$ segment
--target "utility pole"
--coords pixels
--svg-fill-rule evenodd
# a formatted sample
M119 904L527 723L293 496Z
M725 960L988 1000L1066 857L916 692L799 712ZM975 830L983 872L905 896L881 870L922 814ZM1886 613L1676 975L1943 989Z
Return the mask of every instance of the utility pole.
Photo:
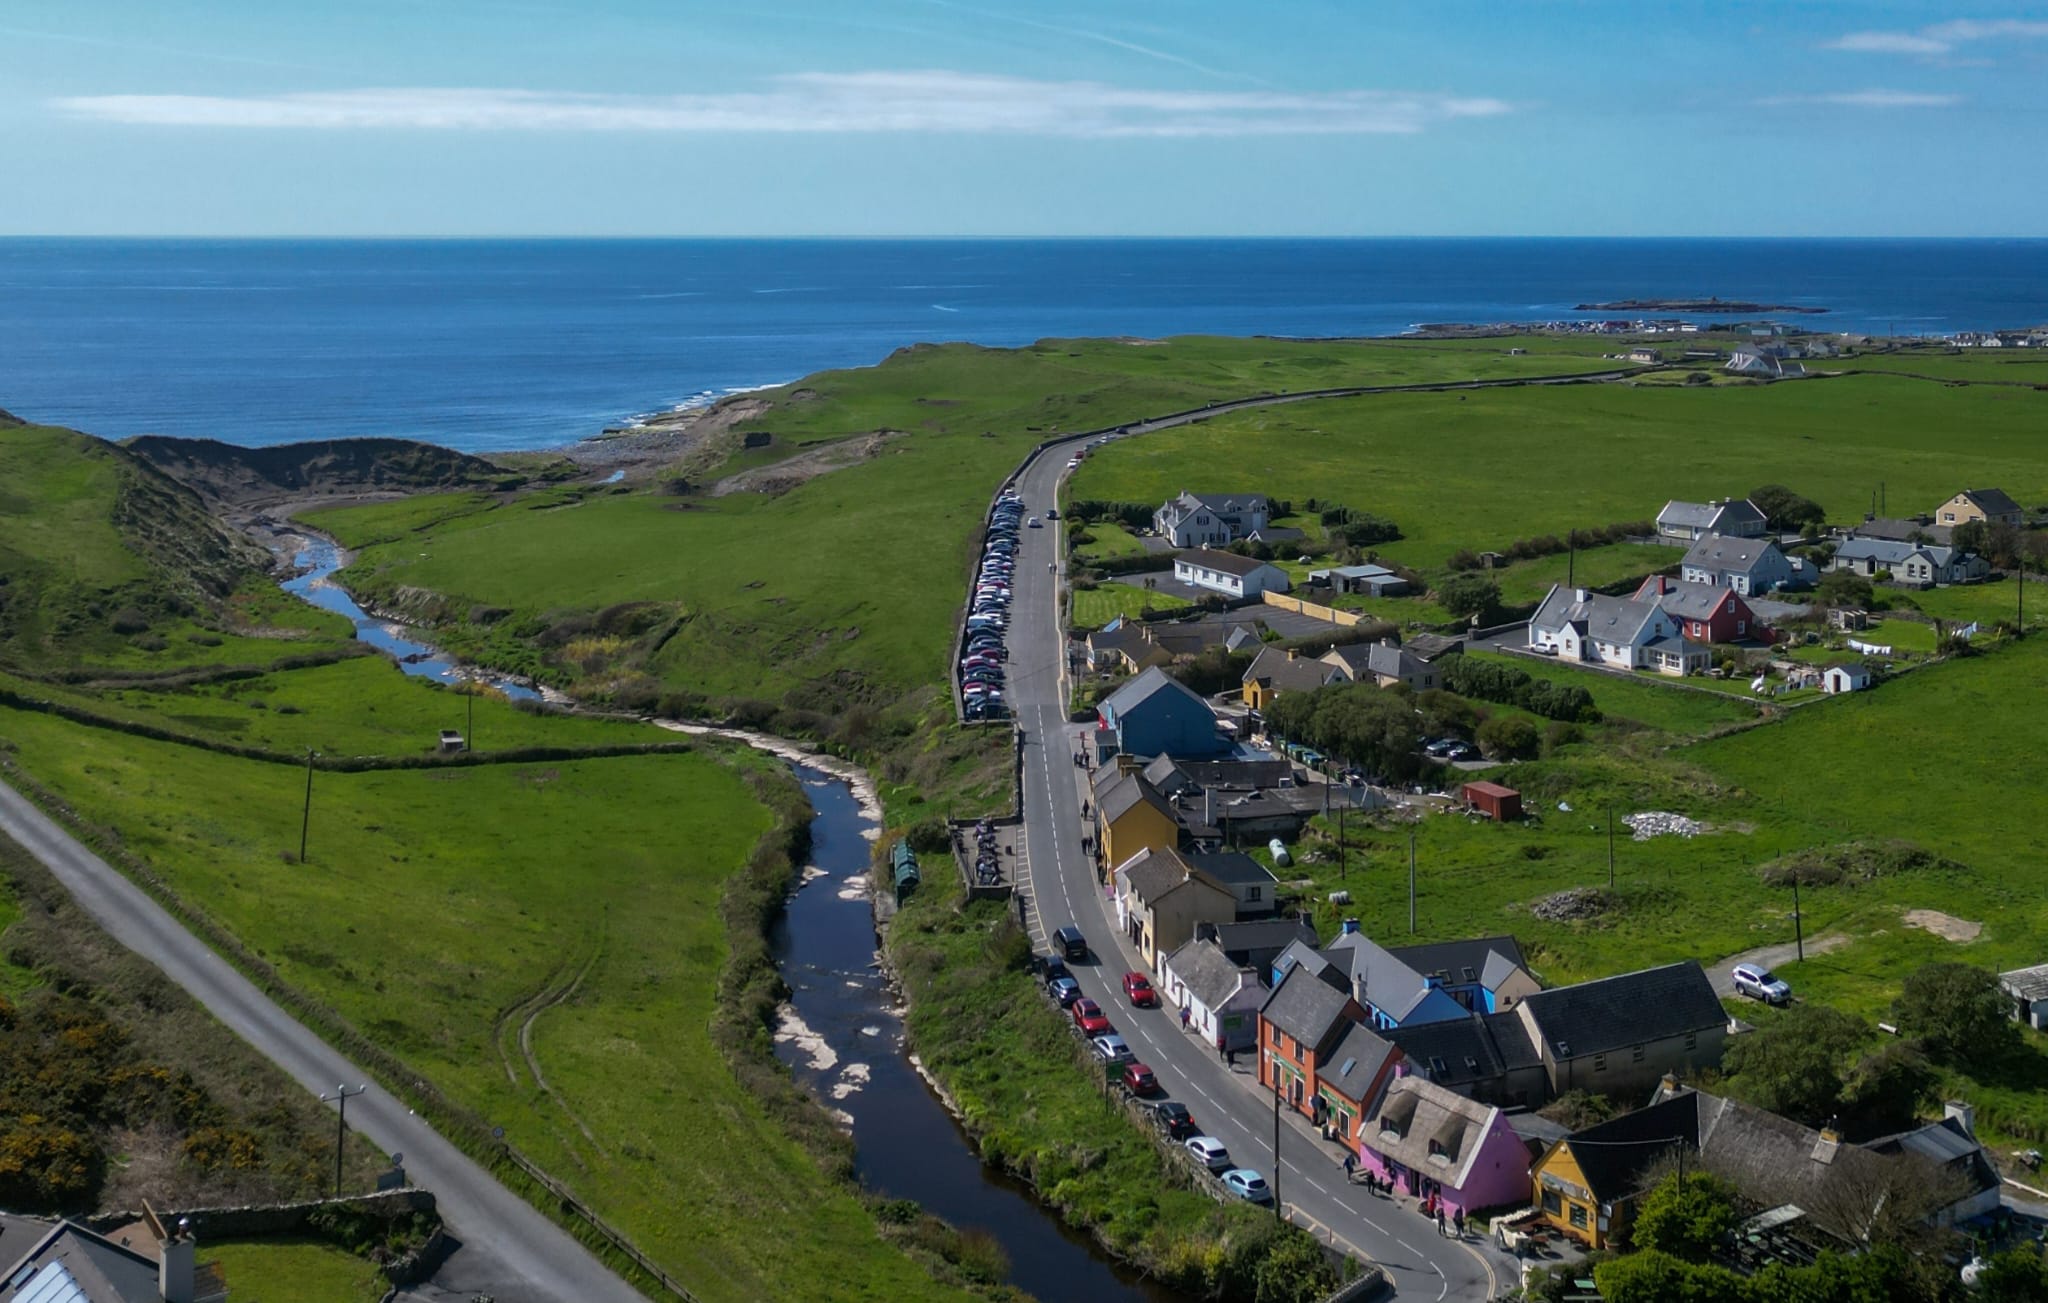
M1340 880L1348 880L1348 847L1345 834L1345 805L1339 805L1339 827L1338 834L1340 865Z
M337 1143L335 1177L335 1197L340 1198L342 1193L345 1134L345 1111L347 1099L365 1093L368 1085L362 1084L352 1089L338 1085L334 1094L319 1096L322 1102L333 1100L338 1104Z
M1409 852L1409 929L1411 936L1416 930L1416 860L1415 833L1411 828Z
M312 792L314 760L320 753L308 747L306 759L306 785L302 821L301 842L299 850L299 863L305 864L307 851L307 839L310 817L310 801Z
M1795 900L1795 934L1797 961L1803 963L1803 916L1800 903L1799 876L1796 869L1792 875L1792 882Z
M1616 862L1613 811L1611 804L1607 810L1607 833L1609 868L1609 886L1611 890L1615 885Z
M464 738L464 751L473 751L474 731L474 704L476 697L476 685L472 682L467 693L467 720Z
M1276 1219L1283 1217L1280 1193L1280 1165L1281 1109L1282 1089L1277 1054L1276 1052L1272 1060L1272 1074L1274 1091L1273 1172L1272 1189Z
M1566 589L1572 589L1575 585L1575 568L1576 534L1575 528L1568 531L1568 572Z

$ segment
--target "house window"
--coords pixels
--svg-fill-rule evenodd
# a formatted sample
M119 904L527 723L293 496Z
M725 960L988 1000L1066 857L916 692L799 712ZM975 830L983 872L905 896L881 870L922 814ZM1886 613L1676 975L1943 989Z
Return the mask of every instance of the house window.
M1639 1065L1645 1061L1645 1046L1638 1044L1632 1047L1632 1062Z
M1573 1201L1569 1208L1569 1222L1574 1229L1585 1230L1588 1224L1588 1218L1586 1206Z
M1262 887L1256 885L1248 887L1246 896L1247 902L1258 901L1262 899Z
M1736 623L1736 632L1739 636L1744 633L1746 628L1746 621L1738 620Z
M1593 1057L1593 1070L1596 1072L1601 1072L1605 1070L1606 1064L1606 1056L1603 1054L1598 1054Z
M1430 1155L1435 1156L1443 1155L1444 1151L1442 1145L1438 1140L1433 1138L1428 1141L1428 1151Z
M1546 1188L1542 1192L1542 1206L1545 1213L1553 1215L1561 1213L1562 1209L1562 1201L1558 1191Z
M1684 1037L1684 1050L1691 1051L1697 1048L1697 1031L1687 1031Z

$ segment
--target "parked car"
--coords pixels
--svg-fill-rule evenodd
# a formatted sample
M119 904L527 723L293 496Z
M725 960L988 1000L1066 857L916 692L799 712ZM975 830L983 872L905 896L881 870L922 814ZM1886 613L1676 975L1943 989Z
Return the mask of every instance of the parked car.
M1096 1002L1082 996L1071 1003L1069 1011L1075 1026L1091 1037L1106 1035L1113 1030L1112 1023Z
M1234 1168L1234 1164L1223 1142L1207 1135L1195 1135L1186 1139L1184 1143L1186 1149L1205 1164L1212 1171L1220 1171Z
M1786 1004L1790 996L1790 986L1761 965L1737 964L1732 971L1732 982L1737 993L1772 1005Z
M1060 519L1060 512L1055 508L1048 508L1045 513L1045 517L1050 520L1056 520Z
M1234 1168L1222 1174L1222 1182L1226 1188L1246 1201L1261 1204L1272 1203L1273 1197L1271 1189L1261 1174L1255 1170L1246 1168Z
M1137 972L1127 972L1123 978L1123 988L1127 997L1134 1006L1142 1008L1157 1007L1160 1003L1158 995L1144 974Z
M1157 1105L1154 1112L1154 1121L1171 1140L1182 1140L1200 1133L1185 1104L1169 1101Z
M1027 524L1029 528L1036 529L1043 528L1040 521L1035 515L1028 520Z
M1056 953L1035 957L1035 966L1045 980L1049 982L1059 977L1069 976L1070 972L1064 959Z
M1070 962L1085 961L1088 953L1088 943L1078 928L1070 925L1056 930L1053 940L1065 959Z
M1091 1044L1096 1054L1108 1064L1113 1066L1131 1062L1135 1057L1123 1037L1113 1034L1104 1034L1092 1038Z
M1048 980L1047 989L1063 1009L1069 1007L1081 997L1081 990L1077 982L1070 976L1063 975Z
M1122 1076L1123 1085L1135 1095L1142 1096L1150 1096L1158 1093L1160 1088L1154 1073L1147 1065L1137 1062L1125 1064Z

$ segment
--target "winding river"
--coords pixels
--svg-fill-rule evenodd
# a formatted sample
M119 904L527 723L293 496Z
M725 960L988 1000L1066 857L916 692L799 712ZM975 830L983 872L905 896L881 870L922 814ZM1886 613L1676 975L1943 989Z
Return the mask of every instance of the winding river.
M856 1171L865 1186L890 1197L910 1199L959 1228L984 1231L1003 1247L1009 1261L1008 1282L1044 1300L1088 1299L1105 1303L1179 1303L1179 1296L1128 1271L1036 1200L1029 1188L982 1165L974 1145L918 1073L906 1050L902 1017L879 957L879 940L867 885L871 844L880 828L847 779L791 759L813 808L811 861L770 932L773 953L792 994L776 1038L777 1054L850 1130L856 1141ZM367 614L331 576L345 559L334 542L310 535L293 560L300 571L282 583L283 589L350 620L358 638L393 656L407 673L448 683L479 680L517 699L541 695L520 680L476 671L421 640L407 626Z

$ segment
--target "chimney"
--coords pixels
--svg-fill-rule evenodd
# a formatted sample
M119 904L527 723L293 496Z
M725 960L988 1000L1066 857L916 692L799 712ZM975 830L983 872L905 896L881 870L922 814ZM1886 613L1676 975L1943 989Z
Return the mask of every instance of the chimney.
M189 1230L189 1221L181 1218L174 1229L159 1242L159 1291L165 1303L195 1303L196 1244Z
M1589 590L1582 587L1575 589L1576 600L1583 603L1589 599Z
M1663 1102L1677 1096L1679 1088L1679 1082L1677 1076L1673 1073L1667 1072L1662 1076L1655 1102Z
M1952 1119L1960 1123L1965 1132L1973 1139L1975 1138L1974 1125L1974 1107L1966 1102L1955 1100L1949 1100L1944 1103L1944 1120Z
M1208 828L1215 828L1214 793L1212 788L1205 787L1202 789L1203 795L1203 827Z
M1341 923L1342 934L1349 935L1359 934L1361 930L1361 924L1359 919L1355 917L1347 917Z

